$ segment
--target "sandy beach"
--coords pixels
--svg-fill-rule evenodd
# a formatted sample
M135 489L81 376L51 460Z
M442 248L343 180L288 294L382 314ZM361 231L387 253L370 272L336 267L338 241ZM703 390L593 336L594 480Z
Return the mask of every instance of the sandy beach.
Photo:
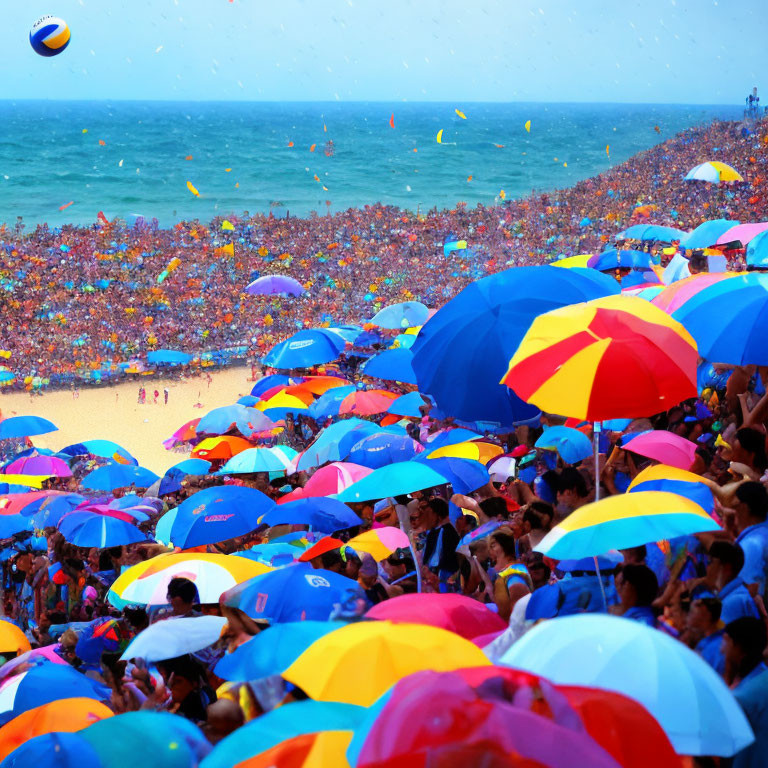
M241 395L249 392L252 385L248 380L249 368L237 367L212 372L210 386L205 376L196 376L185 380L154 378L143 381L147 394L147 404L137 404L139 383L135 382L100 388L92 387L81 389L77 398L70 390L48 391L42 396L32 396L27 393L11 393L0 395L0 407L3 417L32 414L48 418L59 427L59 431L33 438L34 445L55 450L86 439L101 438L112 439L125 447L144 466L160 474L186 455L165 450L162 444L178 427L216 407L233 404ZM163 390L166 386L169 390L168 405L163 404ZM159 391L158 403L154 404L153 391ZM194 407L199 402L203 407Z

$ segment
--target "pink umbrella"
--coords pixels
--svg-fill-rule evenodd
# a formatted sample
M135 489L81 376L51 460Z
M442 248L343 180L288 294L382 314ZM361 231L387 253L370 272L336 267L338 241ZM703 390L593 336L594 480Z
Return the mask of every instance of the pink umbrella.
M294 491L281 498L277 503L285 503L303 498L327 496L341 492L354 483L371 473L372 469L349 462L335 462L319 469L314 473L305 486Z
M393 400L399 397L397 393L390 392L383 390L359 390L348 395L342 402L339 409L339 414L373 415L386 412Z
M768 229L768 222L761 222L757 223L747 223L734 226L724 232L716 241L718 245L739 241L745 246L755 237L762 232Z
M20 666L25 663L33 665L44 663L47 661L57 664L64 665L69 663L58 654L57 649L61 646L57 643L54 644L30 650L7 662L0 667L0 681L4 680L8 677Z
M35 491L24 493L8 495L0 499L0 514L7 515L18 514L22 514L24 509L33 503L49 497L67 495L71 495L61 491L57 491L48 490L44 491Z
M722 273L701 273L675 282L668 286L650 302L670 315L686 302L702 290L721 280L733 277L739 273L726 272Z
M631 452L683 470L689 470L694 460L697 447L695 443L671 432L660 430L651 430L632 437L628 436L624 439L622 447Z
M20 458L14 461L4 469L6 474L13 474L37 476L53 476L61 478L71 477L72 473L68 464L63 460L57 457L42 455L37 455Z

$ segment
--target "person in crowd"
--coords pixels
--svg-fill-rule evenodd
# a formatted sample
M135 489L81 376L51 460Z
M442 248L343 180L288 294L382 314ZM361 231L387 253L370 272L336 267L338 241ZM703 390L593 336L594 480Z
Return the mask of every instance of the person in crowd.
M721 677L725 672L725 658L722 651L722 647L724 632L724 623L720 620L722 605L719 599L710 597L696 599L691 603L687 617L687 626L696 651Z
M656 576L652 570L643 564L631 564L624 564L616 577L616 589L620 602L617 607L620 614L625 618L641 622L651 627L656 627L656 617L652 605L658 594L658 582Z

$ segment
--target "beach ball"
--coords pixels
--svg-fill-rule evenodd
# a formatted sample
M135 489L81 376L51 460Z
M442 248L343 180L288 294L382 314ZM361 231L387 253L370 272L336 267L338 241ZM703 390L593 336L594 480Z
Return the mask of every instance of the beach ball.
M35 52L41 56L50 57L60 54L68 46L71 37L68 25L62 19L51 16L44 16L34 24L30 32L30 43Z

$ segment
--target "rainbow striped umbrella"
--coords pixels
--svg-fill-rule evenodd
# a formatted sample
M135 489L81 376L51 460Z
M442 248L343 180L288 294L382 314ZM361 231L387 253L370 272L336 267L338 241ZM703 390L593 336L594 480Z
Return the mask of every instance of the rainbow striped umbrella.
M502 381L523 399L545 411L592 421L648 416L668 409L683 400L697 395L696 370L698 355L695 341L682 325L648 302L632 296L609 296L551 311L536 318L518 348Z
M549 532L535 549L548 557L559 560L597 556L612 549L625 549L644 544L696 533L721 530L716 522L695 502L676 494L662 491L639 491L634 493L612 496L579 508Z

